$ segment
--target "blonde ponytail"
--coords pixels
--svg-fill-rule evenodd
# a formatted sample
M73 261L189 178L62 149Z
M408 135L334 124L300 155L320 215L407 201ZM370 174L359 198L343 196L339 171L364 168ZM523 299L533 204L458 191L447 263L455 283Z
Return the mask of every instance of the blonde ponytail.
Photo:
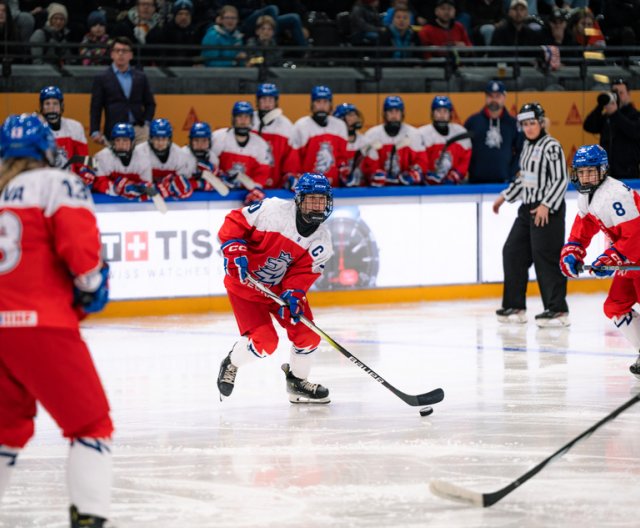
M27 170L38 168L43 166L43 162L41 161L30 158L8 158L0 169L0 194L11 180L19 174Z

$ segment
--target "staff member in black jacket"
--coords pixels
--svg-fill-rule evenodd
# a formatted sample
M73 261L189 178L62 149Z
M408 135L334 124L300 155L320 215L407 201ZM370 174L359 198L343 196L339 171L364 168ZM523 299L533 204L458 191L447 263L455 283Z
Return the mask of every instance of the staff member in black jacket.
M513 202L518 198L523 202L503 248L504 287L502 307L496 313L500 322L526 323L526 292L528 280L528 269L534 264L544 308L543 312L535 316L536 324L541 327L554 326L568 326L568 307L566 301L566 279L561 273L558 262L565 235L565 195L568 183L565 155L559 142L546 133L544 108L539 103L527 103L520 110L517 117L525 136L525 142L520 157L520 171L515 179L493 204L493 210L497 214L504 201Z
M115 124L121 122L133 124L136 135L136 144L148 139L148 125L153 119L156 106L155 100L150 88L149 82L144 72L130 67L130 63L133 57L133 44L127 37L116 37L113 42L110 53L113 63L100 75L96 76L93 84L90 107L90 133L93 140L100 144L104 144ZM104 135L100 131L100 122L103 109L105 114L104 129Z
M602 93L598 95L597 106L586 118L583 124L584 131L600 135L600 145L607 151L611 172L617 179L639 179L640 149L640 114L631 101L627 82L620 77L611 82L611 91L614 97L610 97L608 93Z

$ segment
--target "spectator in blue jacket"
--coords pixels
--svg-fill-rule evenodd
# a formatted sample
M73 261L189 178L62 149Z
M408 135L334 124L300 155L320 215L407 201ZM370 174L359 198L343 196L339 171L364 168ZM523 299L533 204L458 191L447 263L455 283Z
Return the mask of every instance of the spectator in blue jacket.
M392 46L396 49L392 52L391 57L395 59L402 59L419 58L421 54L416 52L415 48L421 45L418 35L412 28L410 20L411 14L408 8L397 7L394 11L392 22L388 27L388 31L381 35L379 44L382 46Z
M472 133L472 154L469 169L469 183L502 183L512 181L519 169L519 157L523 142L523 134L518 128L516 119L505 110L506 90L505 85L500 81L491 80L485 90L486 99L484 108L479 112L470 116L464 124L465 128Z
M202 41L202 46L242 46L243 40L243 34L237 30L239 19L238 11L234 6L226 5L221 8L216 20L216 24L209 28ZM234 50L214 50L203 50L202 55L205 61L205 66L216 67L227 67L243 65L247 55L243 52L238 52Z

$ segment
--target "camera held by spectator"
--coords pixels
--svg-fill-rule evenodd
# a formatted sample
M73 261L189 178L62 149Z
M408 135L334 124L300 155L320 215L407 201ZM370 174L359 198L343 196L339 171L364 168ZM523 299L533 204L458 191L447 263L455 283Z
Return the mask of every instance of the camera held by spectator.
M619 106L620 104L619 97L616 92L612 92L606 91L608 92L603 92L599 94L597 98L597 102L599 106L603 107L613 102L614 102Z

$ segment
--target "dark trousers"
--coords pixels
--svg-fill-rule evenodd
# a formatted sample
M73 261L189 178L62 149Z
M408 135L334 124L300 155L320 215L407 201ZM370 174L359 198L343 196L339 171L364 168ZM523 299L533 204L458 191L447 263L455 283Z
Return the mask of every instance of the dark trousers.
M526 294L529 266L534 265L541 293L544 309L556 312L568 312L566 297L567 279L562 275L559 265L560 252L564 243L566 206L564 202L557 212L549 215L549 223L541 228L534 225L534 216L531 212L538 204L524 204L519 207L517 217L503 247L503 263L504 275L503 308L526 309Z

